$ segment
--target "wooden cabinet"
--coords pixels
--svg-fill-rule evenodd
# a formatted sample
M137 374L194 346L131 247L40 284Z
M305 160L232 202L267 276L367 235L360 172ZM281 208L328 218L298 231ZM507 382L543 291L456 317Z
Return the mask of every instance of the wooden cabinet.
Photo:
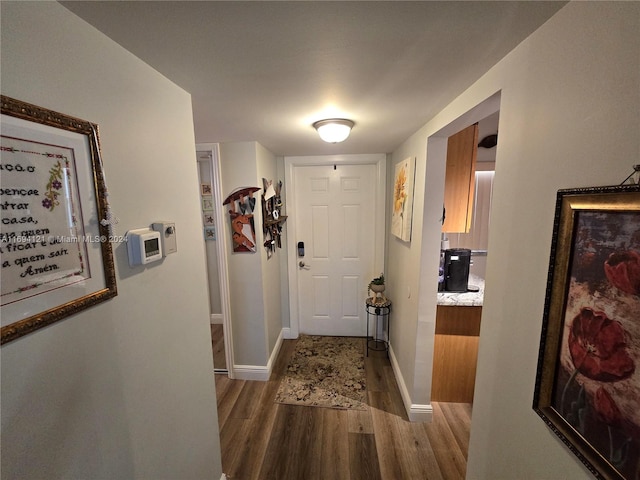
M438 306L437 310L434 349L433 374L431 400L442 402L472 403L475 384L476 368L482 307L450 306Z
M442 228L442 232L468 232L470 228L472 219L475 181L475 169L477 154L478 132L478 125L474 124L448 138L445 184L445 194L444 198L445 218Z

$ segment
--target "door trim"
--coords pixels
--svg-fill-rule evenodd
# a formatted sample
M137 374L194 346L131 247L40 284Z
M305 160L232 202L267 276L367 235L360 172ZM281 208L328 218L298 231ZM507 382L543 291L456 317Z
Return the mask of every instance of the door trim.
M225 355L228 376L231 380L235 378L234 365L233 342L233 335L231 321L231 308L227 252L229 248L226 241L229 237L225 231L225 222L222 205L224 200L222 192L220 156L218 143L208 143L204 144L196 144L196 151L211 152L211 173L213 196L216 207L214 210L215 221L217 229L217 239L216 243L218 262L218 271L220 287L221 314L224 333Z
M343 154L341 155L298 156L284 157L285 183L285 203L287 211L287 254L288 262L287 271L289 292L290 329L289 338L299 338L299 320L298 287L297 277L298 271L297 241L295 237L296 227L296 216L295 207L296 203L294 183L294 172L296 167L305 166L332 165L353 165L372 164L376 166L376 174L377 180L373 188L375 188L376 210L379 214L374 216L375 227L374 250L374 263L375 271L384 272L386 209L386 154Z

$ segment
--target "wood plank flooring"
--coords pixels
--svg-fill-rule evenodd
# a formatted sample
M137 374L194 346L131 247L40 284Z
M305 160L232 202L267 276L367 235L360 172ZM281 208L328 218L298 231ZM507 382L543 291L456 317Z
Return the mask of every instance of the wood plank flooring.
M471 415L471 404L434 403L433 423L413 423L408 421L391 366L384 352L369 352L369 357L365 357L368 403L367 411L343 410L275 404L274 399L281 379L295 346L295 340L284 340L269 382L233 380L224 375L215 375L223 470L229 480L321 480L330 479L359 480L459 480L465 477Z
M227 370L226 362L225 349L223 331L223 324L211 324L211 329L212 343L214 364L214 368L216 369Z

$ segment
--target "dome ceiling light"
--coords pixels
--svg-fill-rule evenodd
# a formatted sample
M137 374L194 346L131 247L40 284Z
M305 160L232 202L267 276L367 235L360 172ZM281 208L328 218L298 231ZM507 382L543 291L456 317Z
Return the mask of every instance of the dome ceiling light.
M347 139L353 126L355 125L353 121L346 119L325 119L313 123L313 126L317 131L322 140L328 143L338 143Z

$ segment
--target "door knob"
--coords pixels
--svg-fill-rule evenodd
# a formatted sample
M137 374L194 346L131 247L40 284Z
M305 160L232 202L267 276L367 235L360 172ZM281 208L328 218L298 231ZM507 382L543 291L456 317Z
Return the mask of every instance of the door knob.
M304 260L299 262L299 267L302 269L310 269L310 265L305 264Z

